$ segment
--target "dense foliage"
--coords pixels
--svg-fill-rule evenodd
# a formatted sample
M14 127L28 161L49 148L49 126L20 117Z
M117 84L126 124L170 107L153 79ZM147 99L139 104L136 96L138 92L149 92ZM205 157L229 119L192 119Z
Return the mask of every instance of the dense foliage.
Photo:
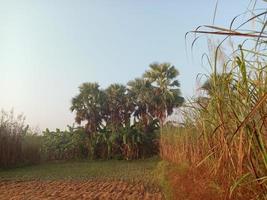
M73 127L68 127L68 130L62 131L58 129L55 131L49 131L48 129L44 131L43 142L43 152L46 160L66 160L79 159L92 158L90 159L99 158L106 159L110 158L123 159L133 159L143 157L152 156L158 152L158 134L155 130L157 129L157 124L156 121L153 125L152 123L150 129L151 130L150 134L142 134L140 129L138 132L138 127L132 126L128 128L121 128L116 134L112 134L112 132L105 129L95 133L93 137L89 137L84 128L82 127L75 128Z
M45 130L42 135L32 134L28 126L24 126L24 119L22 115L15 119L12 112L9 116L3 111L0 116L0 167L6 167L36 163L41 159L50 160L63 160L87 158L95 159L99 158L104 159L109 159L113 158L122 159L134 159L143 158L157 154L159 150L159 128L163 123L167 116L171 114L174 107L180 106L183 102L183 98L180 96L179 83L176 79L178 72L175 68L168 63L159 64L155 63L150 65L150 69L142 77L129 82L126 86L119 84L111 84L107 89L101 89L97 83L83 83L79 88L79 94L72 99L71 111L75 113L75 122L80 126L69 126L63 131L58 129L55 131Z
M49 129L46 129L43 133L43 146L42 151L45 157L45 159L50 160L62 160L73 159L86 158L88 154L88 152L86 148L87 138L88 140L86 133L85 135L84 129L79 127L77 128L72 127L68 126L68 130L62 131L58 129L55 131L49 131Z
M162 126L168 115L172 114L174 107L178 107L183 103L184 99L180 96L179 83L177 79L178 73L174 66L168 63L161 64L155 63L150 65L150 69L144 73L143 77L130 81L126 86L119 84L113 84L105 89L101 89L97 83L83 83L79 88L79 94L72 99L71 111L75 113L75 121L80 125L85 122L84 130L88 136L86 146L87 144L88 153L91 158L113 158L134 159L149 156L158 153L158 144L159 136L157 129Z

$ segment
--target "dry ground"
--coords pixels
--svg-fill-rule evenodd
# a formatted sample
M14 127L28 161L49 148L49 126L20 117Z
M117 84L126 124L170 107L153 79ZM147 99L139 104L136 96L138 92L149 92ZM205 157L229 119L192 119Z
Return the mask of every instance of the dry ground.
M75 200L79 199L106 200L111 200L116 199L121 200L125 199L130 200L159 200L163 199L162 195L158 189L153 189L144 187L144 185L136 183L137 184L132 184L122 181L99 181L95 180L85 181L73 181L64 180L60 181L4 181L0 182L0 199L3 200L59 200L64 199Z
M104 161L81 161L59 162L45 163L38 165L13 169L0 170L0 200L45 200L73 200L85 199L94 200L104 200L108 199L111 200L115 199L122 200L126 199L133 200L160 200L164 198L160 190L161 190L156 180L158 174L153 173L159 161L158 159L146 159L148 160L130 161L118 161L114 160Z

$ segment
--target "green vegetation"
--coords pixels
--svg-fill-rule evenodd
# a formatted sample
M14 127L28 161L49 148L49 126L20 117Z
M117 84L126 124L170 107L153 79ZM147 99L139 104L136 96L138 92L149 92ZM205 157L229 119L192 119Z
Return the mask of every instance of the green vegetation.
M62 131L58 129L54 132L47 129L43 132L42 141L42 154L44 159L47 160L64 160L79 159L86 158L88 154L88 150L86 147L87 142L88 138L84 131L84 129L80 127L77 128L68 126L68 130Z
M174 199L174 193L173 188L170 183L169 178L170 167L170 163L169 163L165 161L160 161L157 166L156 171L155 169L154 174L157 174L157 179L158 183L160 186L162 190L166 200L169 200Z
M0 179L5 180L50 180L69 179L73 180L88 179L95 179L114 180L137 181L141 181L148 184L157 184L157 175L153 172L156 168L159 161L157 158L153 158L149 159L132 161L117 160L101 161L66 161L45 163L43 164L13 169L0 171Z
M150 69L144 73L143 77L129 82L127 86L119 84L112 84L106 89L101 89L97 83L83 83L79 88L79 94L72 99L71 111L75 113L76 117L75 120L79 125L85 121L84 131L88 135L87 144L88 154L90 158L105 158L135 159L148 157L158 153L159 134L156 132L160 124L161 128L166 117L172 113L174 107L181 106L184 100L180 95L179 83L177 79L178 73L174 66L168 63L161 64L155 63L150 65Z
M3 112L1 113L0 130L0 168L6 168L29 164L33 164L43 161L85 159L120 159L130 160L150 157L158 154L159 150L159 139L160 135L158 129L163 126L163 122L172 112L175 107L181 106L184 100L180 95L179 83L177 77L179 73L175 67L168 63L155 63L150 65L150 69L144 73L142 77L129 82L126 86L119 84L113 84L105 89L101 89L97 83L83 83L79 88L79 94L72 99L70 110L75 113L75 121L78 125L69 126L63 131L58 129L55 131L45 130L42 135L33 134L29 127L24 125L24 118L21 116L15 118L12 112L10 116Z

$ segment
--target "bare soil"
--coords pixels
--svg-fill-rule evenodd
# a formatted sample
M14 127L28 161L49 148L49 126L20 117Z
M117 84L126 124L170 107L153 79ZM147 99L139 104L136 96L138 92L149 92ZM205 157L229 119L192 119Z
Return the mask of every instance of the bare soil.
M35 180L33 181L0 181L0 199L3 200L70 200L86 199L93 200L158 200L162 200L163 196L158 188L149 188L140 183L129 183L122 181L102 181L98 180L76 181L65 180L55 181L40 181Z

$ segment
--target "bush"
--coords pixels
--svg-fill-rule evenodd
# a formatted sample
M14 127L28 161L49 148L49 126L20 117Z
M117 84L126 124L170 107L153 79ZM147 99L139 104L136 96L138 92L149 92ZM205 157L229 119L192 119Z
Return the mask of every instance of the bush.
M44 155L44 159L47 160L63 160L76 159L87 158L88 154L88 147L87 149L88 138L84 131L84 129L79 127L77 128L72 127L68 126L68 130L62 131L58 129L55 131L49 131L49 129L47 129L43 133L43 141L42 152Z
M124 159L129 160L149 157L158 154L159 150L159 134L155 125L156 123L150 125L151 133L145 133L140 130L136 123L135 125L128 127L122 127L115 133L106 127L93 134L88 134L83 127L77 127L77 128L68 126L68 129L64 131L58 129L55 131L51 131L47 130L43 132L43 136L42 141L43 141L42 152L46 160L59 160L82 159L86 158L95 159Z

